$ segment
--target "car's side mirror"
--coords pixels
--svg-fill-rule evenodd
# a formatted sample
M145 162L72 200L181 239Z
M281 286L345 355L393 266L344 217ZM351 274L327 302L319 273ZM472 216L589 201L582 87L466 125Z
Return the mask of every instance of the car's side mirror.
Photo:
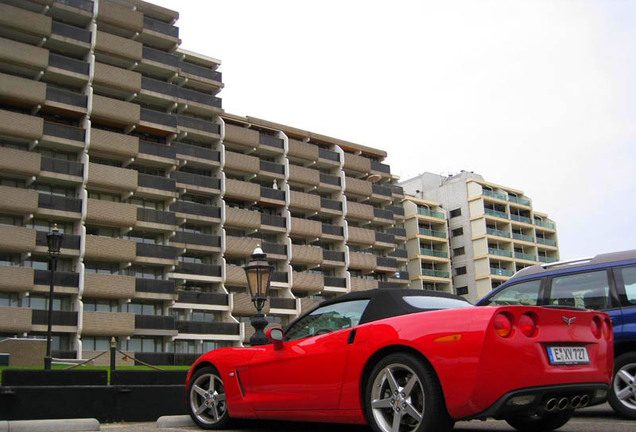
M268 330L267 329L266 335L267 339L271 341L274 345L274 349L278 350L282 348L283 346L283 342L284 334L282 329L280 328L272 328Z

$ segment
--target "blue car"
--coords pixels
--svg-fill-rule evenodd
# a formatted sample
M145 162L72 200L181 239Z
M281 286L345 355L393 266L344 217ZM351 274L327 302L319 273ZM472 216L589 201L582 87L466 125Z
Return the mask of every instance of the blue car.
M478 302L477 306L498 305L538 305L546 307L562 307L580 308L604 311L610 315L614 327L615 349L615 367L614 376L608 397L608 401L614 410L622 416L636 420L636 250L602 254L591 258L530 266L519 271L510 279Z

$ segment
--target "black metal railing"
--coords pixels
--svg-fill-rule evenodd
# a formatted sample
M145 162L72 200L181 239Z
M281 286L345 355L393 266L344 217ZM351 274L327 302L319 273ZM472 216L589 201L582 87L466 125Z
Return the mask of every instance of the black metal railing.
M176 267L175 272L178 273L193 274L206 276L219 277L221 276L221 267L216 265L184 262L180 262Z
M81 237L78 235L68 234L64 234L62 241L61 248L68 249L72 249L79 250ZM48 247L47 236L48 232L38 231L36 233L36 246L43 246Z
M395 236L404 237L406 236L406 231L404 228L400 228L394 227L395 228L391 228L387 229L387 233L392 234Z
M339 153L328 150L323 149L319 149L319 158L339 162L340 160Z
M179 231L174 236L171 241L175 243L193 244L198 245L213 247L221 247L221 240L220 236L205 234L187 232Z
M376 232L375 235L376 242L389 243L395 243L395 236L392 234Z
M326 224L322 224L322 233L325 234L337 236L341 236L340 237L344 236L344 227L333 225Z
M260 133L262 134L259 134L259 144L277 148L282 149L284 148L284 143L282 139L269 135Z
M404 209L403 207L395 206L386 206L385 209L390 211L395 215L404 216L405 214Z
M342 288L346 288L346 278L334 277L324 277L324 284L325 286Z
M70 25L65 24L59 21L53 20L51 23L51 33L57 35L77 40L82 42L89 43L91 42L91 35L90 31L77 27Z
M81 213L82 203L81 199L51 195L40 193L38 199L38 206L39 208L63 211Z
M392 194L400 195L404 195L404 191L402 186L395 185L391 185Z
M177 201L170 206L170 210L174 212L184 213L201 216L213 218L220 218L221 214L221 209L218 207L186 201Z
M262 247L263 251L267 254L282 255L287 255L287 245L281 244L271 243L267 242L263 242Z
M263 160L260 160L260 170L263 171L279 174L284 175L285 167L284 165L267 161Z
M83 163L47 157L41 156L41 170L46 171L75 176L82 177L83 175Z
M162 81L142 76L141 89L146 90L171 96L173 98L177 98L178 87L172 84Z
M265 214L261 214L261 224L265 225L285 228L286 226L286 219L283 217L275 215Z
M179 37L179 28L170 24L145 16L144 17L144 28L177 38Z
M394 218L393 214L390 210L375 208L373 209L374 217L377 218L391 220L391 222Z
M341 184L341 178L337 176L330 175L322 173L320 173L320 182L323 183L338 186L342 185Z
M200 292L188 291L181 291L181 289L178 293L178 302L185 303L203 304L220 305L229 305L229 297L227 294L217 293Z
M144 59L164 64L172 67L176 69L178 64L178 58L172 54L159 50L143 46L142 56Z
M207 148L176 142L172 142L171 147L175 149L176 154L181 154L185 155L199 158L207 160L219 162L220 160L220 152L218 151Z
M177 118L176 116L158 111L145 108L141 108L140 116L140 120L152 123L164 125L173 128L177 128Z
M183 115L177 115L177 122L178 126L193 129L195 129L215 134L220 134L220 125L207 120L197 118Z
M174 148L166 146L165 144L149 142L150 141L139 140L139 152L145 154L171 159L176 159L176 152Z
M47 86L46 93L46 98L47 100L85 108L87 105L87 96L82 94L60 89L55 87Z
M57 3L65 4L85 11L92 12L93 10L93 1L89 0L56 0Z
M394 268L397 267L397 262L395 258L379 257L377 257L376 262L378 267L390 267Z
M177 225L177 220L175 215L173 212L163 211L145 208L137 208L137 220L139 221L159 224L170 225Z
M54 284L55 286L74 287L76 288L79 287L79 273L56 271ZM49 285L51 276L49 270L34 270L34 285Z
M83 142L85 138L85 130L81 128L76 127L57 123L49 122L45 121L43 127L43 134L56 137Z
M175 321L174 317L170 316L152 315L135 315L135 328L142 329L169 330L175 330L176 328Z
M342 207L343 205L341 201L338 201L325 198L321 198L321 207L327 209L342 211Z
M49 55L49 66L50 66L85 75L89 75L89 63L60 55L50 52Z
M285 201L285 191L282 190L278 190L262 186L261 185L260 192L261 197L266 198L277 200Z
M404 249L397 249L389 253L390 256L397 258L407 258L408 256L408 254L406 250Z
M222 82L222 74L215 70L183 61L179 61L178 65L182 72L189 74L194 75L215 81Z
M195 174L188 172L176 171L171 173L171 177L178 182L196 186L203 187L220 190L221 186L221 181L219 178Z
M140 173L138 175L138 187L144 187L168 191L176 191L176 183L173 178L169 178L146 174Z
M71 326L77 326L78 319L77 318L77 312L63 311L52 311L52 325ZM48 310L32 309L32 324L37 325L44 325L48 324Z
M392 191L391 187L382 186L377 184L373 184L372 187L372 193L379 195L390 197L392 196Z
M214 323L189 321L177 321L176 325L177 329L180 333L210 334L238 335L240 332L240 325L237 323L220 323L212 322Z
M390 174L390 166L379 162L373 161L371 161L371 170L376 171L382 172L383 173Z
M345 260L345 252L339 251L327 250L323 250L323 260L326 260L340 262L344 262Z
M178 251L175 247L171 246L143 243L136 243L136 255L142 257L147 257L163 259L176 260L178 255Z
M296 299L290 298L270 298L270 307L272 308L283 309L292 309L292 310L296 309Z
M174 294L176 291L175 281L171 280L149 279L140 278L136 278L135 285L136 291L149 293L164 294Z
M218 97L197 91L180 87L178 87L177 95L179 98L198 103L219 108L222 108L222 100Z

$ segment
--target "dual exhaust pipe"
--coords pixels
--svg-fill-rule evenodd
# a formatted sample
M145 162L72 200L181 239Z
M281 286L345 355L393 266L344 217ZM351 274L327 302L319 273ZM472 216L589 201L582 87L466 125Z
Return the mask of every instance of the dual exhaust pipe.
M573 409L582 408L588 405L590 398L586 393L582 395L576 395L570 398L566 397L556 398L552 398L548 400L544 405L545 410L549 412L564 411L568 409Z

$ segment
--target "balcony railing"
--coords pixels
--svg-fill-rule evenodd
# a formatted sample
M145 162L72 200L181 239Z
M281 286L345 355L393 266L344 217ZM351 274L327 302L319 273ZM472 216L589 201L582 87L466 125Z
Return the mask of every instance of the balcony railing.
M267 242L263 242L262 247L263 251L267 254L274 255L287 255L287 245L283 244L279 244Z
M390 211L385 209L373 208L374 217L377 218L390 220L394 220L393 214L394 213Z
M340 177L322 173L320 173L320 182L323 183L332 185L336 186L340 186L341 184L341 179Z
M319 149L319 158L320 158L332 161L339 162L340 161L339 154L335 152L328 150L323 149Z
M141 108L140 115L141 121L163 125L172 128L177 128L177 117L173 115L158 111L145 108Z
M281 164L271 162L263 160L260 160L260 170L263 171L279 174L284 175L285 170L285 166Z
M85 133L84 129L72 126L56 123L45 121L43 127L43 131L44 135L54 136L60 138L83 142L85 139Z
M446 238L446 234L444 231L440 231L424 228L419 228L419 234L422 235L435 237L440 238Z
M161 211L152 209L142 208L137 208L137 219L140 221L159 224L170 225L176 225L177 223L176 217L173 212Z
M197 292L191 291L183 291L179 290L178 293L178 302L185 303L203 304L218 305L227 306L229 303L228 295L220 293Z
M216 134L220 134L220 125L207 120L202 119L183 115L177 115L177 122L178 126L194 129L200 130L206 132Z
M406 230L403 228L390 228L386 231L391 234L392 234L397 237L405 237L406 235Z
M209 334L239 335L240 331L240 323L218 323L214 322L210 323L206 322L184 321L177 321L176 326L179 333Z
M517 233L513 233L513 239L528 242L534 242L534 237Z
M176 290L175 285L175 281L171 280L150 279L136 278L135 287L136 291L143 292L161 294L174 294Z
M426 269L422 268L422 274L423 276L427 276L443 278L449 278L450 276L449 272L437 270L430 269Z
M135 328L140 329L168 330L174 330L176 329L174 317L170 316L152 315L135 315Z
M176 171L171 173L171 177L178 182L200 187L203 187L211 189L216 189L220 190L221 186L221 181L219 178L195 174L187 172L180 171Z
M378 268L379 267L390 267L394 268L397 267L397 262L395 258L381 257L377 257L376 259Z
M87 96L82 94L64 90L49 86L47 86L46 93L46 99L51 101L58 102L79 107L85 108L87 105Z
M219 277L221 276L221 267L216 265L184 262L180 262L177 266L175 270L176 273L180 273L200 275L206 276Z
M512 251L508 251L500 249L494 248L488 248L488 252L490 255L494 255L506 257L512 257Z
M70 326L72 327L77 326L78 319L77 318L77 312L67 311L52 311L52 325L66 326ZM32 312L32 324L37 325L44 325L48 324L48 310L44 310L34 309Z
M275 271L272 273L271 280L272 282L285 283L287 283L289 279L288 278L288 273L285 272Z
M325 198L321 198L321 208L329 209L333 210L342 211L342 202Z
M551 229L555 229L555 224L548 222L542 221L538 219L534 219L534 223L537 227L538 226Z
M507 200L507 196L504 194L498 193L485 189L483 189L482 192L483 195L505 201Z
M533 254L528 254L519 252L515 252L514 257L515 255L515 258L532 261L537 261L537 256Z
M398 195L404 195L404 191L402 186L396 185L391 185L392 193Z
M221 240L220 236L211 235L207 234L195 233L179 231L175 235L171 241L175 243L180 243L198 245L212 247L221 247Z
M520 222L528 224L532 224L532 220L528 217L525 217L520 215L510 214L510 218L511 220Z
M386 174L390 174L390 166L379 162L373 161L371 161L371 170L381 172Z
M296 308L296 299L290 298L270 298L270 306L271 308L282 309L286 309L295 310Z
M495 210L486 208L488 209L486 209L484 210L486 215L488 215L504 219L508 219L508 214L505 212Z
M178 62L178 58L171 54L163 51L151 48L144 46L143 48L142 57L145 59L156 62L168 65L176 69Z
M176 159L176 152L174 148L166 146L165 144L149 142L150 141L139 140L139 152L145 154L171 159Z
M222 74L218 71L201 66L183 61L179 61L178 64L179 68L185 73L198 76L215 81L222 82Z
M81 199L51 195L40 193L38 199L38 206L39 208L71 212L77 213L81 213L82 203Z
M447 252L434 249L426 248L420 248L420 255L431 256L435 257L448 258L448 254Z
M179 28L170 24L144 16L144 28L177 38L179 37Z
M63 174L79 177L83 177L83 163L47 157L41 156L41 170L46 171Z
M531 204L530 200L523 198L513 196L509 195L508 198L509 201L515 203L521 204L526 206L530 206Z
M176 184L175 179L146 174L138 173L138 186L167 191L171 192L176 190Z
M388 206L384 209L391 211L394 215L403 216L405 215L404 208L399 206Z
M93 1L89 0L57 0L57 2L63 4L77 8L85 11L92 12L93 10Z
M441 219L444 219L445 217L444 213L440 212L433 211L429 209L420 207L418 207L417 210L417 214Z
M49 66L50 66L85 75L89 75L89 63L49 52Z
M280 149L284 149L284 143L282 139L269 135L261 133L260 135L259 133L259 144Z
M162 81L142 76L142 89L171 96L172 98L176 98L177 96L178 87L172 84Z
M286 219L283 217L275 215L265 214L261 214L261 224L265 225L278 227L281 228L285 228L286 226Z
M346 288L346 278L334 277L333 277L328 276L324 277L324 285L326 286L340 288Z
M406 250L404 249L397 249L389 253L389 257L390 256L397 258L407 258L408 256L408 254Z
M333 225L327 224L322 224L322 233L324 234L336 236L340 236L340 237L344 236L344 228L340 226Z
M488 235L489 235L501 237L510 238L511 234L510 233L506 231L489 228L486 229Z
M557 258L544 256L539 256L539 261L540 261L544 263L549 263L556 262L557 260Z
M173 142L171 146L175 149L176 154L180 154L199 158L211 161L220 162L220 152L212 149L177 142Z
M281 190L278 190L262 186L260 188L260 193L261 197L266 198L283 201L285 201L285 191Z
M64 234L62 241L61 248L79 250L81 237L78 235L68 234ZM36 231L36 245L41 246L48 247L47 237L48 233L41 231Z
M222 108L222 100L212 95L189 89L178 87L178 91L177 94L179 98L198 103L209 106L212 106L218 108Z
M170 206L170 210L174 212L185 213L193 215L208 217L213 218L220 218L221 214L221 209L218 207L187 201L177 201Z
M51 23L51 33L83 42L87 43L91 43L91 32L81 28L70 25L64 24L61 22L54 19Z
M375 234L375 238L376 242L388 243L395 244L395 237L393 234L377 232Z
M137 256L172 260L176 260L178 255L177 249L172 246L159 245L155 244L137 243L136 248L136 252Z
M372 193L375 194L390 197L392 196L392 191L390 187L388 187L376 184L372 184Z
M79 287L79 273L56 271L54 284L55 286L74 287L76 288ZM50 277L51 272L47 270L34 270L34 285L49 285L51 276Z
M557 243L555 240L548 239L540 237L537 237L536 240L537 243L547 245L556 247Z
M490 268L490 274L494 275L499 276L511 277L514 273L514 271L497 268Z
M345 260L345 252L339 251L327 250L323 250L323 258L324 260L340 262L344 262Z

